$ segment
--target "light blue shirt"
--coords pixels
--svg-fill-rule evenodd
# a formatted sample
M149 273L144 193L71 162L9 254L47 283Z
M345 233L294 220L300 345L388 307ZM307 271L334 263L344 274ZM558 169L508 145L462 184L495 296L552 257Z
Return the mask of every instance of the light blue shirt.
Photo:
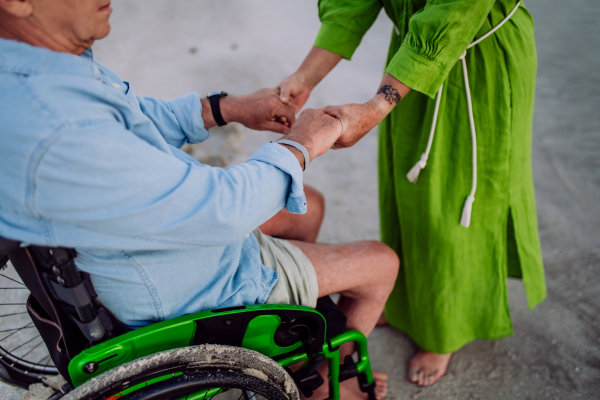
M193 93L169 101L137 96L128 83L94 59L90 49L80 56L54 52L14 41L0 39L0 236L38 245L71 247L77 249L76 265L89 273L100 300L124 323L133 327L213 308L264 303L277 279L276 272L261 264L258 244L251 231L284 208L293 213L306 213L302 170L295 156L287 149L277 144L265 144L245 163L224 169L203 165L177 148L187 142L196 143L206 140L210 134L203 126L199 96Z

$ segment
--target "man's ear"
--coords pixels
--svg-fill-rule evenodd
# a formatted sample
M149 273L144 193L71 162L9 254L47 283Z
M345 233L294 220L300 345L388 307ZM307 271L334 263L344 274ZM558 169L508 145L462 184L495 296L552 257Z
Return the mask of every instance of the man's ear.
M6 13L16 17L25 18L30 16L33 11L33 7L32 0L0 0L0 9Z

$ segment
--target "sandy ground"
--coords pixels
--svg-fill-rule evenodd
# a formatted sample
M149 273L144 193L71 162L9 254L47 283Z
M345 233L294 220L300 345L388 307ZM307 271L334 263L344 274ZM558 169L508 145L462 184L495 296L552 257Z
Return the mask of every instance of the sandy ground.
M407 336L390 328L377 328L370 341L374 367L390 374L390 399L600 399L600 226L600 127L600 52L598 48L600 4L597 0L530 0L525 2L535 18L539 66L533 141L533 160L541 238L547 275L548 299L529 312L521 282L508 282L515 335L501 340L471 342L452 357L448 374L432 387L419 388L405 381L405 364L416 349ZM301 63L319 28L315 1L268 0L240 1L181 0L174 2L151 0L114 1L113 31L110 37L94 45L95 56L132 84L137 93L166 99L193 91L203 94L216 89L241 94L278 83ZM377 136L374 130L352 149L331 152L315 161L306 172L306 182L320 189L326 196L328 209L319 241L333 243L379 238L377 200L376 157ZM369 100L380 80L392 26L383 12L350 62L344 62L313 91L308 107ZM196 157L213 165L225 166L245 161L254 150L278 135L251 131L232 124L215 131L208 142L190 149ZM0 385L0 400L19 399L23 392Z

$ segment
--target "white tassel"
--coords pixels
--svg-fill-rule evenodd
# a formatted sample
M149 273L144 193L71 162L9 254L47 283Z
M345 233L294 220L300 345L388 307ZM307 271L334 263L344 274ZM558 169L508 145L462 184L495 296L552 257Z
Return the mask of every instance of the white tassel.
M423 153L420 160L416 163L416 165L412 168L411 169L406 176L411 183L416 183L417 180L419 176L421 170L425 168L427 159L427 154Z
M475 199L473 195L469 195L466 199L462 212L460 224L465 227L468 228L470 224L473 203Z

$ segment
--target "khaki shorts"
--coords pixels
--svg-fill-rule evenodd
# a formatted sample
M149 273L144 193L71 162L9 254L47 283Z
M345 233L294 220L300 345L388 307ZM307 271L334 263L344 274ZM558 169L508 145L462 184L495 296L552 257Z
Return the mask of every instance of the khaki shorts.
M258 242L260 250L262 264L278 272L278 280L269 295L265 303L268 304L283 304L302 305L312 307L316 307L318 295L318 283L316 273L311 262L301 250L296 246L285 240L274 238L264 234L257 228L253 232Z

